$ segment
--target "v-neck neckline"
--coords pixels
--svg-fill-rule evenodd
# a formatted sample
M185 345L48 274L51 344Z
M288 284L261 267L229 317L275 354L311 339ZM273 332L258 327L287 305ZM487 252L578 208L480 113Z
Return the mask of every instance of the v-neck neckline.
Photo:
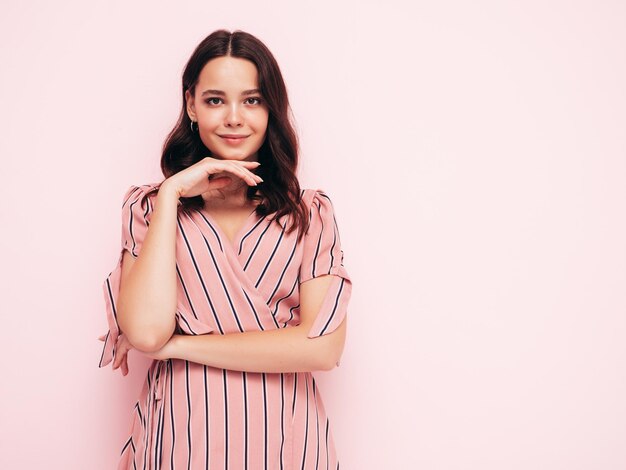
M217 232L220 239L225 244L234 249L237 253L237 247L241 240L242 235L249 226L251 221L256 214L256 207L246 218L235 234L233 240L230 240L220 225L215 219L208 211L203 208L198 210L198 212L206 217L211 223L214 227Z

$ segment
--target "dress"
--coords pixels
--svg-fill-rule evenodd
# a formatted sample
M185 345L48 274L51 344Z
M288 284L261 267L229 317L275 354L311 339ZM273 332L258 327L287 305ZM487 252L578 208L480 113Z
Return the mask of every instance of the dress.
M339 464L329 420L312 372L282 373L258 373L221 369L185 360L153 360L132 414L129 434L122 447L118 469L171 469L278 470L339 469ZM175 312L178 334L198 335L283 328L299 324L299 284L317 276L333 274L333 282L307 337L312 338L333 332L345 318L353 284L344 266L338 228L331 200L323 190L302 189L302 197L309 208L310 228L298 243L296 230L287 235L288 218L251 214L231 243L208 213L202 210L178 211L176 240L177 308ZM137 258L149 224L160 182L129 187L124 197L122 207L122 247L117 265L103 283L108 330L98 367L107 366L115 358L115 344L119 331L116 314L123 250L127 249Z

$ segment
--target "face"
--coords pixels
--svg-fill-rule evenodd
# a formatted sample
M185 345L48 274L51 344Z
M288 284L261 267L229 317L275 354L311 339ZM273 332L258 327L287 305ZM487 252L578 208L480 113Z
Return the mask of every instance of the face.
M268 121L269 113L263 97L258 90L258 77L256 67L253 63L245 59L223 56L211 60L203 67L193 97L187 90L185 94L188 114L192 120L196 121L200 137L205 146L212 152L212 158L256 161L258 150L264 142ZM242 136L236 139L228 139L225 135Z

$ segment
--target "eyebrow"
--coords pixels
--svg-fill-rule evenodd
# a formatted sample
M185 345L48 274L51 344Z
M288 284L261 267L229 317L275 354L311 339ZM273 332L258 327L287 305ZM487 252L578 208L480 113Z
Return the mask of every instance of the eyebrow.
M225 92L221 90L209 89L206 90L201 93L201 97L207 94L213 94L221 96L225 96ZM260 90L258 89L249 89L251 90L246 90L241 93L243 96L255 94L260 94Z

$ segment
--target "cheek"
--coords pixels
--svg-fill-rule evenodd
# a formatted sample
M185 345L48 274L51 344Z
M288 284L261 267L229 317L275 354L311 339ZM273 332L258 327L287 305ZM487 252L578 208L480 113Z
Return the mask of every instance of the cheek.
M252 122L257 132L263 132L266 130L268 123L268 114L266 113L260 113L256 115L253 118Z
M198 114L198 119L202 124L202 128L211 128L217 125L222 122L222 118L218 112L207 110L202 110L204 111Z

